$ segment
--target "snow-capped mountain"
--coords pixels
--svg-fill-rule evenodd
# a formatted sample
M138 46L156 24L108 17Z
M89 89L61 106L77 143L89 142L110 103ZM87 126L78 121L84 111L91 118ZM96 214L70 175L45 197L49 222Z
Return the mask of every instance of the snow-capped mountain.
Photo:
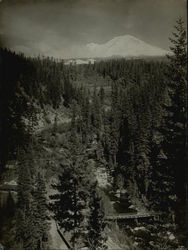
M102 44L92 43L87 44L86 47L90 58L99 57L110 57L114 56L131 57L152 56L164 56L169 53L169 52L160 48L151 45L130 35L126 35L122 36L119 36L114 38L106 43Z
M64 60L65 64L66 65L73 64L71 65L78 64L76 65L83 64L90 64L88 63L93 64L94 64L95 60L96 59L86 58L82 59L78 58L79 59L66 59Z
M162 57L166 55L172 53L168 51L149 44L130 35L123 35L125 36L120 36L116 37L109 41L103 44L91 43L84 45L75 52L79 52L80 53L75 53L75 55L74 59L67 59L65 63L66 64L83 64L94 63L94 62L97 58L120 57L130 58L153 57Z
M21 52L29 56L36 56L39 54L56 58L61 58L65 60L65 64L83 64L94 63L95 60L103 58L114 57L136 58L147 57L162 57L171 52L151 45L130 35L125 35L123 36L119 36L114 38L107 42L102 44L92 43L80 45L76 45L71 48L71 45L65 48L59 47L54 48L53 46L47 45L44 43L34 43L30 42L29 46L21 45L20 47L19 45L11 47L12 51Z

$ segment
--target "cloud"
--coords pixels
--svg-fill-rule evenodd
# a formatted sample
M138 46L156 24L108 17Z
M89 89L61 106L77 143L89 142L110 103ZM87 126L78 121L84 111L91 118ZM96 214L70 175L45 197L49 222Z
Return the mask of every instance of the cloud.
M39 53L47 55L61 55L65 57L73 57L80 54L81 49L85 44L93 42L96 43L104 43L116 36L128 34L135 36L154 45L167 49L169 44L168 37L169 37L176 18L180 15L186 16L186 5L183 0L92 0L4 0L1 3L0 17L0 33L5 45L13 49L22 51L31 55Z

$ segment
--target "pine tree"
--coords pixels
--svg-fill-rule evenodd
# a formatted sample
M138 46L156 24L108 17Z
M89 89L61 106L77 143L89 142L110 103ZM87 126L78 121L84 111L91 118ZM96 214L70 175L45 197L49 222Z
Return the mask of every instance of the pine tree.
M96 132L97 133L101 127L102 120L101 113L101 106L100 99L98 95L96 85L94 88L92 104L92 114L91 119L94 130L94 132Z
M37 220L37 224L36 228L38 233L38 246L40 246L39 250L40 249L42 249L43 242L47 241L48 237L49 225L49 217L47 205L46 190L44 179L40 173L38 173L38 175L36 179L36 188L34 192L34 198L35 198L37 203L36 205L37 209L36 213Z
M89 182L87 178L87 172L86 174L87 165L85 161L83 151L83 147L80 143L80 139L77 134L74 125L72 125L71 130L69 141L69 149L70 151L65 161L61 166L62 168L61 173L59 176L59 180L57 185L53 185L53 188L57 190L58 193L49 197L52 199L51 208L54 213L54 217L57 222L62 229L66 232L71 232L71 241L74 249L78 240L81 237L83 229L84 216L83 211L86 205L88 194L88 190L89 190L87 186Z
M117 166L117 155L119 147L120 132L121 116L121 111L120 106L121 106L119 98L119 91L117 83L112 85L111 96L111 109L109 119L109 126L107 131L106 129L106 133L109 133L105 136L107 137L106 143L106 147L107 145L109 155L113 165L113 171Z
M90 213L88 224L88 237L89 249L94 250L103 249L107 249L106 242L107 239L105 235L104 231L106 224L104 220L104 213L101 208L101 199L99 196L97 189L96 184L92 187L92 189L90 197L90 201L89 205Z
M104 89L101 85L99 92L100 101L101 105L104 105L105 93Z
M168 85L168 89L170 100L170 104L166 105L165 109L166 111L165 123L163 129L163 133L164 137L163 146L164 153L167 157L166 162L166 166L170 167L170 174L174 180L173 192L177 199L175 203L173 208L176 212L178 217L178 222L183 223L184 217L182 209L178 209L185 207L185 195L186 191L185 188L186 182L185 178L186 174L186 160L185 162L187 139L187 130L186 126L187 120L187 77L186 68L187 64L186 37L186 32L181 18L177 20L175 28L175 32L173 32L173 38L170 38L172 45L170 48L173 53L173 55L168 56L169 62L168 73L167 77Z
M16 241L21 243L22 244L24 249L29 250L35 250L37 245L37 241L35 237L35 228L36 218L34 214L36 210L36 204L32 196L32 189L33 189L32 185L31 176L28 164L24 161L23 163L23 160L19 166L18 192L18 207L16 213Z
M35 166L35 160L34 162L32 152L31 150L27 153L22 153L22 156L20 156L20 160L18 178L18 201L16 213L16 242L21 244L24 249L29 250L40 250L44 249L43 246L43 242L47 240L48 232L49 228L48 219L47 204L45 194L45 184L40 174L39 173L36 179Z
M82 212L85 206L85 197L84 191L79 189L79 184L78 177L75 173L75 169L69 166L62 166L62 173L59 177L59 183L52 186L60 193L49 197L54 201L51 205L51 207L55 215L54 217L57 222L62 229L66 232L71 232L72 234L71 242L73 243L73 248L75 247L77 239L81 236L82 223L84 218Z

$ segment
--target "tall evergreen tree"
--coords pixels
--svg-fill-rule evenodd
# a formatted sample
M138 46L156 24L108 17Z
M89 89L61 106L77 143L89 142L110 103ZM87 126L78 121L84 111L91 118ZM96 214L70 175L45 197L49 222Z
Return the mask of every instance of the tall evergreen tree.
M38 232L38 239L37 246L38 244L38 249L42 250L43 248L43 243L47 241L48 240L49 222L49 218L47 205L46 190L44 179L40 173L38 173L38 175L36 179L36 187L34 193L34 197L37 203L36 205L37 211L36 218L37 216L37 223L36 228Z
M85 162L83 151L83 147L80 143L80 138L79 138L75 128L74 119L73 119L71 124L72 124L70 136L69 147L70 151L65 161L61 166L62 168L57 185L53 185L53 188L59 192L56 194L49 197L52 199L51 208L53 210L55 219L61 228L66 232L71 232L71 241L75 250L77 240L81 237L83 229L84 215L83 211L86 206L87 199L88 193L88 183L86 171L87 165Z
M187 121L187 62L186 33L182 19L180 17L177 21L175 28L175 32L173 32L173 38L170 38L172 45L170 48L173 54L168 57L169 61L169 65L167 79L168 83L168 88L170 100L170 104L166 105L166 112L165 123L163 133L164 137L163 146L164 152L167 158L165 165L170 167L170 174L174 180L174 185L173 190L174 194L177 198L173 208L176 212L177 218L178 223L182 224L185 219L184 214L185 210L183 209L185 206L186 182L185 178L186 174L186 160L185 162L187 139L187 129L186 127Z
M54 188L60 193L49 197L54 201L51 205L52 210L53 210L55 215L55 219L58 223L61 228L66 232L71 232L72 234L71 241L73 245L73 248L75 248L77 239L80 237L82 228L82 223L84 218L82 212L83 207L84 209L84 193L79 189L78 184L79 186L77 177L74 173L74 169L71 168L67 166L62 166L63 170L63 174L59 176L59 182L57 185L53 185L53 189Z
M21 243L24 249L28 249L35 250L37 246L37 242L35 233L35 229L34 227L37 219L35 215L36 209L36 205L35 201L32 196L32 188L33 190L30 171L28 164L25 162L21 162L20 166L19 167L18 188L18 207L16 213L16 241Z
M92 187L92 189L90 197L90 201L89 205L90 213L88 224L88 241L90 249L92 250L107 249L106 242L107 238L104 232L104 231L106 224L104 220L104 213L101 208L101 199L98 193L97 189L96 184Z
M22 158L19 165L18 182L18 201L16 213L16 241L21 244L22 248L28 250L40 250L44 249L43 245L43 241L47 240L48 230L49 230L48 219L47 207L45 193L45 185L39 173L37 179L35 175L34 166L35 162L34 162L32 157L28 157L31 155L31 151L27 154L23 154L21 158Z
M92 114L91 119L94 130L95 133L99 132L99 130L101 127L102 120L101 113L101 105L99 96L97 90L96 85L94 88L92 103Z

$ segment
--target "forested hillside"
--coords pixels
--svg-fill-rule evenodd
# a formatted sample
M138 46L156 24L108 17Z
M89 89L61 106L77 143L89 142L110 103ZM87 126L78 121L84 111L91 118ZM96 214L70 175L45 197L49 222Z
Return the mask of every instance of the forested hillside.
M175 54L168 56L167 60L117 59L101 60L89 65L65 65L63 60L56 60L52 58L31 58L16 54L6 49L1 49L1 83L0 87L1 99L1 156L0 160L1 188L6 180L17 182L16 194L9 191L8 199L1 207L0 230L0 242L10 249L50 249L50 223L53 218L74 249L81 247L89 247L86 249L109 249L110 239L121 249L177 249L181 246L186 246L186 234L187 184L186 173L187 127L187 70L186 34L181 18L177 23L176 29L171 40L172 44L171 51ZM118 200L121 213L132 212L158 213L162 216L155 222L144 222L147 230L147 235L137 236L123 232L126 222L117 229L106 220L107 216L118 212L110 199L110 195L119 193ZM49 120L48 125L36 130L41 118L40 114L49 109L56 114L53 119ZM107 184L102 186L96 172L104 171L107 176ZM121 239L113 238L113 232L121 235ZM60 112L64 112L64 119L58 119ZM173 235L170 240L168 233Z

